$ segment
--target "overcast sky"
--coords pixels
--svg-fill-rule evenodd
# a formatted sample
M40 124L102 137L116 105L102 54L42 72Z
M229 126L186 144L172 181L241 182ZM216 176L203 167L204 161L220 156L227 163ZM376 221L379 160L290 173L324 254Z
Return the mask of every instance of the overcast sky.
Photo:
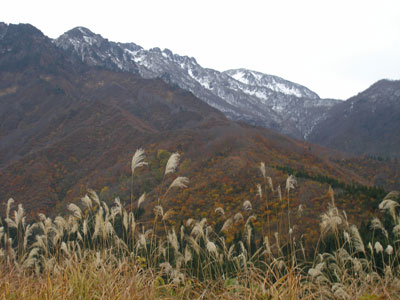
M100 1L76 0L63 1L19 0L7 0L1 4L0 21L8 23L30 23L52 38L56 38L64 32L77 26L84 26L112 41L125 42L133 42L147 49L154 47L167 48L177 54L192 56L204 67L211 68L221 71L234 68L246 68L282 77L306 86L325 98L335 98L346 99L365 89L376 81L383 78L400 79L400 0L331 0L283 0L245 1L201 0L197 1L185 0Z

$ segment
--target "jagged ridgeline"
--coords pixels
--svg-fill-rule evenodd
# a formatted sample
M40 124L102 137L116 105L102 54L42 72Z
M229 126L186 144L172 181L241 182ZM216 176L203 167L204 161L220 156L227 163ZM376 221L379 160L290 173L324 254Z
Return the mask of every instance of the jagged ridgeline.
M133 43L123 43L111 42L86 28L78 27L65 33L58 38L54 40L54 44L67 52L73 61L80 62L93 66L99 66L113 70L120 70L139 74L145 78L160 78L169 83L191 92L197 97L222 112L229 118L233 120L241 120L251 124L274 129L290 136L302 139L307 137L318 122L324 119L327 110L341 101L330 99L322 99L314 92L303 86L278 77L244 69L230 70L222 72L200 66L194 58L175 54L167 49L152 48L148 51Z

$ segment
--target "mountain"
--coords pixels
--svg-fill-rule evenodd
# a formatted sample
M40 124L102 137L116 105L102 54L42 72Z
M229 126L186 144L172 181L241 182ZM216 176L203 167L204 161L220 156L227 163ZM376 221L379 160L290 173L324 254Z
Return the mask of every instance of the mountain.
M197 97L222 112L229 118L233 120L241 120L253 125L260 125L300 139L305 139L319 121L325 118L325 112L340 101L329 99L322 99L315 93L300 85L278 77L244 69L230 70L223 72L201 67L194 58L173 54L168 48L161 51L158 47L147 50L133 43L119 43L111 42L85 28L77 27L65 33L54 41L55 45L67 51L74 58L93 66L102 66L114 70L137 72L144 78L160 78L169 83L191 92Z
M215 207L222 206L228 215L241 210L244 199L249 199L262 219L270 213L275 223L283 206L277 191L278 184L284 191L286 179L292 173L298 178L298 185L290 194L290 205L293 213L301 203L305 209L300 221L311 226L301 229L305 236L315 236L319 215L330 200L326 193L331 184L337 193L336 204L358 219L374 209L384 193L383 189L372 187L377 184L388 189L400 186L399 163L347 156L337 152L291 138L267 129L229 120L221 112L202 101L189 92L158 79L145 79L139 74L111 70L103 66L83 64L30 25L0 25L0 114L0 199L14 198L17 203L22 203L32 218L38 212L53 213L65 210L67 204L76 201L86 193L88 188L94 188L103 200L111 206L116 196L124 203L129 203L132 188L130 163L135 150L142 147L146 150L147 167L137 170L133 179L134 200L147 191L147 196L144 206L146 214L151 215L155 204L177 175L189 177L190 182L184 191L172 189L162 199L164 209L174 209L174 220L207 217L214 223ZM257 194L257 184L266 182L259 169L260 162L265 162L267 175L273 179L274 190L267 188L269 210ZM174 152L180 152L181 160L176 174L163 175L169 155ZM255 226L262 226L259 221Z
M371 87L355 96L337 105L331 109L327 115L325 120L321 121L309 136L310 141L346 152L358 154L365 154L384 157L391 156L399 157L400 153L400 137L399 133L400 123L400 81L382 80L372 85Z

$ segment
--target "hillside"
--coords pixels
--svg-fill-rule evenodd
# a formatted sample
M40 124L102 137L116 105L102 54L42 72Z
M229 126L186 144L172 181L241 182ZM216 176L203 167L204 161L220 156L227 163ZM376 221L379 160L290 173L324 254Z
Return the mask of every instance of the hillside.
M316 226L305 229L311 236L318 223L317 218L330 198L326 194L330 183L338 194L337 204L351 212L368 214L370 209L375 208L383 191L369 187L378 182L386 188L399 187L398 164L365 159L359 161L327 149L295 140L266 129L232 121L190 93L159 79L145 79L136 74L108 70L102 66L90 66L74 61L39 31L29 25L2 25L0 50L1 55L0 74L1 78L0 101L1 122L0 127L0 199L13 197L17 203L22 203L32 217L39 211L50 213L64 210L66 204L84 195L89 187L97 190L102 199L111 204L117 195L127 204L130 192L130 161L135 150L141 147L145 149L149 165L135 176L134 194L136 199L144 192L148 193L145 209L147 214L151 214L158 194L173 178L163 179L163 169L171 152L180 152L182 159L177 173L190 179L190 187L183 192L171 191L167 198L168 207L176 210L177 220L212 214L218 205L230 211L240 208L245 199L249 199L262 215L275 214L275 221L282 207L276 189L279 184L284 191L287 176L294 173L298 178L298 186L292 193L291 207L294 211L302 203L306 221ZM259 169L260 162L265 162L267 175L273 179L274 190L267 188L270 210L258 196L256 185L264 182ZM376 173L381 175L377 182Z
M400 81L381 80L366 90L351 98L333 107L327 114L327 118L316 126L308 138L312 142L351 153L385 157L399 157L400 141L400 136L397 131L400 127Z

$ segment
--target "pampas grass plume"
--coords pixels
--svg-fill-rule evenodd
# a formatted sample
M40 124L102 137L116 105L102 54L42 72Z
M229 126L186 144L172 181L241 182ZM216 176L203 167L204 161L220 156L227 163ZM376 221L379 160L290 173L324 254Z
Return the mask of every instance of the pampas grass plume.
M187 188L187 184L189 183L189 179L187 177L183 177L179 176L173 181L169 187L169 189L174 188Z
M175 153L172 154L168 160L167 165L166 163L165 174L163 175L171 174L169 173L174 173L178 165L180 157L180 154L175 152Z
M266 163L262 162L260 163L260 167L259 167L262 174L265 179L266 177L266 171L265 164Z
M147 162L144 161L145 158L144 151L142 148L138 148L132 158L131 168L132 174L133 175L136 169L143 166L147 165Z

